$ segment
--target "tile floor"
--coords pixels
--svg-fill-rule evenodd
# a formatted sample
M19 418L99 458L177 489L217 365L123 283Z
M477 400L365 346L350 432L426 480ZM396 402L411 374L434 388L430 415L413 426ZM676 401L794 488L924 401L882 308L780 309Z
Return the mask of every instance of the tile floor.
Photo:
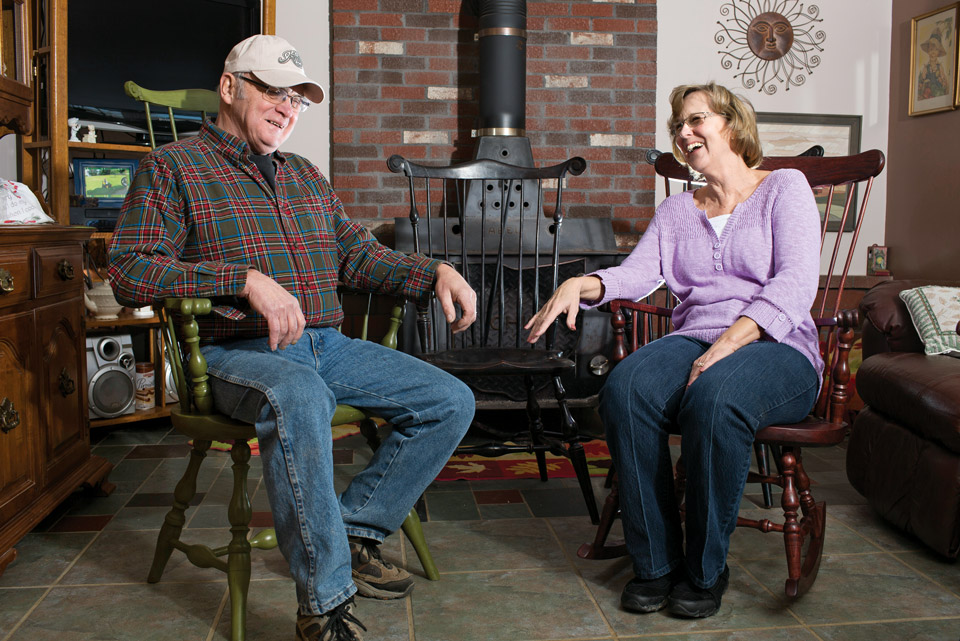
M367 641L518 641L644 639L696 640L746 639L848 641L917 640L960 640L960 566L936 558L915 541L886 526L845 481L843 448L807 451L805 460L816 485L816 497L829 503L827 546L816 585L804 598L789 604L781 594L785 565L778 537L740 529L733 536L730 558L732 579L719 614L704 620L679 620L665 614L633 615L618 609L619 591L632 574L627 560L589 561L576 557L577 546L593 536L574 480L457 482L435 484L425 493L425 532L442 575L439 583L420 579L411 597L393 602L358 600L358 615L368 626ZM145 583L157 533L188 450L185 440L160 421L96 435L95 452L113 461L116 491L106 499L75 495L18 545L19 557L0 579L0 641L209 640L229 638L229 611L223 574L193 567L175 553L160 584ZM279 551L255 552L248 619L248 640L292 640L295 591ZM200 542L226 542L229 536L221 521L232 485L227 455L212 455L200 473L200 494L188 514L188 529ZM337 441L337 481L343 485L367 458L359 436ZM250 484L257 525L271 523L257 459L253 459ZM385 557L422 573L410 545L394 534L384 546ZM742 514L759 515L759 494L748 494L742 504ZM602 479L596 479L597 494L603 498Z

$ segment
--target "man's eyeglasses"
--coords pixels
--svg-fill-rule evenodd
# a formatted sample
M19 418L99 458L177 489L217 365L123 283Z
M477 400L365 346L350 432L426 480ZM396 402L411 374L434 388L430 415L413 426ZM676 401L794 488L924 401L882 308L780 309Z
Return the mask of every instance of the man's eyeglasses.
M278 105L283 103L284 101L289 100L292 107L302 114L312 103L303 97L286 89L271 86L249 77L241 75L240 78L252 84L260 89L264 97L270 102Z
M684 125L688 125L691 129L697 127L703 123L705 119L711 116L720 115L712 112L697 112L689 115L686 119L676 122L672 127L672 132L675 137L679 137Z

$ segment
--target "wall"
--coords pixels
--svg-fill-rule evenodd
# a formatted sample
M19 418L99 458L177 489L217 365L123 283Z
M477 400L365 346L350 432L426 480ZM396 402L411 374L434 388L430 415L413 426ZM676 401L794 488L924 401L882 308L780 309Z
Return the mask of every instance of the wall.
M333 101L332 182L353 217L375 226L408 214L405 180L387 172L385 160L396 152L410 159L440 164L472 158L475 143L470 130L477 127L477 66L476 19L462 0L332 0L333 48ZM588 171L565 194L568 217L614 217L618 231L635 237L653 213L653 173L641 160L652 143L656 73L656 7L653 0L617 0L590 2L582 0L527 1L527 93L526 126L536 164L551 164L579 154L588 160Z
M316 164L324 175L330 176L330 110L332 90L330 79L331 60L330 55L329 0L276 0L276 34L290 41L300 52L308 77L322 84L326 94L323 103L313 106L298 118L298 122L288 141L283 145L283 150L303 155Z
M953 279L960 277L960 252L957 247L960 236L960 181L957 176L960 163L960 110L908 117L908 99L911 29L911 18L941 8L945 3L940 0L894 0L892 10L892 62L889 104L889 149L887 171L887 204L886 235L893 272L897 277L910 278Z
M658 26L656 144L659 150L669 150L671 144L664 125L670 114L668 98L671 89L677 85L716 81L749 98L757 111L817 114L862 114L861 150L876 148L888 155L888 120L890 77L891 0L821 0L803 5L818 5L822 21L818 26L826 33L820 63L801 86L785 91L782 83L773 95L761 94L757 88L746 90L736 78L737 68L723 69L718 51L724 50L724 45L715 42L714 36L720 29L718 22L728 20L719 11L730 3L716 0L689 0L685 2L658 2ZM864 274L866 269L866 247L873 243L884 244L888 171L890 163L875 183L851 268L850 274ZM780 0L773 4L786 13L794 4ZM663 198L663 187L658 180L657 203ZM909 0L897 0L903 5L915 4ZM936 5L938 0L923 0L927 4Z

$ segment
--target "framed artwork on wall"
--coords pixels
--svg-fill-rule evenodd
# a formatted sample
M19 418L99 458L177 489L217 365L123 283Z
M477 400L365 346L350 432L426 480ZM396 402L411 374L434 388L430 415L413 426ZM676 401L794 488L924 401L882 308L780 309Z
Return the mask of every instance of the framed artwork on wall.
M776 113L772 112L757 112L757 121L761 144L765 156L793 156L802 154L817 145L824 148L824 156L837 156L854 155L860 152L862 116L856 115ZM835 187L829 207L828 231L838 231L847 195L847 186ZM815 188L814 192L821 214L821 220L827 215L829 191ZM844 225L844 231L854 230L857 209L857 199L854 191L851 208Z
M960 3L955 3L911 19L910 71L909 80L909 115L914 116L954 109L960 102L958 86L958 14Z

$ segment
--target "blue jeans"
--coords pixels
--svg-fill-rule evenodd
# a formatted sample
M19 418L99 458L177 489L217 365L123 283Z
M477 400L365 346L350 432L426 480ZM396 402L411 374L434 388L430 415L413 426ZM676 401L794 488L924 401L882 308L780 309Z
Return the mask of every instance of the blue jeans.
M368 341L347 338L332 328L308 328L296 345L270 352L266 338L232 340L202 348L208 363L216 409L236 419L256 425L265 481L279 542L296 584L300 613L320 614L350 599L357 589L352 581L348 534L380 541L397 529L426 486L436 477L470 425L476 404L469 388L454 377L411 356ZM368 409L391 423L393 428L363 471L357 474L339 498L334 489L331 419L338 403Z
M624 535L637 577L648 579L663 576L684 563L689 580L701 588L712 586L723 571L751 459L754 435L763 426L801 421L812 408L820 387L816 370L800 352L789 346L765 341L750 343L706 369L688 389L686 385L693 364L707 349L710 344L684 336L665 336L632 353L611 372L600 395L600 413L606 427L608 443L618 473ZM681 434L681 453L686 471L686 553L676 500L668 440L670 432Z

